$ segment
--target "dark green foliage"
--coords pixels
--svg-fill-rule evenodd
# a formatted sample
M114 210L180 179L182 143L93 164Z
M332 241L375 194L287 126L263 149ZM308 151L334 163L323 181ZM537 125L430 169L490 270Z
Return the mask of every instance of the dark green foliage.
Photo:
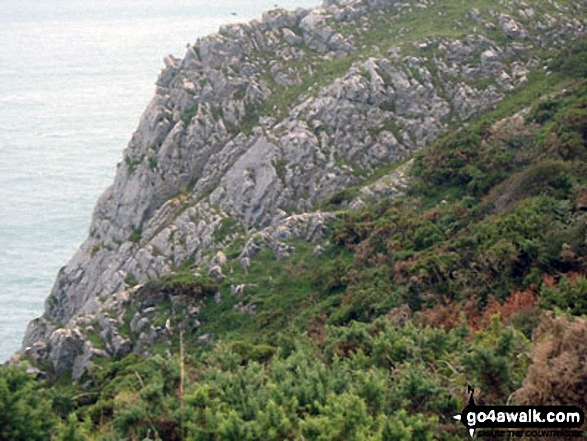
M140 242L142 233L140 229L136 229L129 235L128 240L130 242L138 244Z
M220 224L220 227L215 230L213 236L216 241L221 241L226 238L229 234L234 233L236 229L237 223L235 219L231 217L223 218Z
M148 283L144 288L144 293L153 292L157 292L167 296L178 295L182 295L187 296L193 299L202 299L217 292L219 288L218 283L209 277L205 276L196 276L192 273L188 271L182 271L172 275L164 277L162 279Z
M138 283L138 281L133 273L129 271L124 281L129 287L133 287L137 285Z
M568 77L580 78L581 79L587 78L587 41L584 37L571 43L567 48L563 50L561 54L557 55L550 65L552 69Z
M50 397L43 384L36 381L33 375L26 374L23 369L11 367L0 367L0 440L21 440L25 441L44 440L49 439L57 423L58 419L52 408Z
M505 404L505 399L520 386L520 378L525 372L529 358L527 351L529 347L529 342L521 333L517 333L512 329L502 329L497 317L495 317L489 330L474 336L479 345L473 345L472 350L463 355L463 362L467 371L471 376L473 384L482 389L484 399L487 403L498 404Z
M551 120L556 114L562 105L562 101L557 98L549 99L542 101L533 107L530 113L526 118L528 121L532 121L538 124L543 124Z
M238 88L233 94L233 99L236 100L241 100L245 98L246 94L246 89L244 88Z
M103 427L108 421L108 434L117 439L181 439L183 421L185 439L206 440L295 440L303 436L307 439L349 440L428 439L452 439L442 428L451 424L450 416L462 408L464 396L453 389L455 382L464 386L468 380L485 387L477 376L486 374L482 367L498 367L507 382L507 392L519 385L527 358L517 356L527 347L527 341L512 329L492 330L478 335L468 344L459 330L447 331L409 324L403 328L396 327L387 319L379 319L371 324L354 323L347 327L327 328L324 349L296 337L292 350L287 352L266 346L241 343L215 345L210 352L188 356L184 414L179 404L179 361L176 350L172 358L155 357L146 359L131 356L121 361L102 365L93 387L99 397L95 403L81 407L59 429L61 439L77 439L93 427ZM453 366L473 365L470 376Z
M188 125L198 112L199 108L199 104L197 104L185 112L182 116L182 120L186 126L187 125Z
M563 113L557 118L553 129L553 133L556 137L554 143L556 150L561 157L566 160L572 160L579 159L583 161L587 160L587 97L583 102Z
M224 116L224 112L222 107L220 106L212 106L211 109L211 113L212 117L216 120L222 119Z
M501 184L497 186L491 191L491 195L486 199L482 205L482 209L490 208L494 211L501 212L510 208L520 201L524 199L536 196L549 196L558 199L566 199L570 197L572 192L574 179L570 164L559 161L550 161L548 160L527 168L520 172L514 174Z
M575 315L579 316L587 314L587 277L575 274L572 278L565 277L561 279L559 283L553 286L544 286L541 293L547 306L552 307L556 307Z
M352 201L356 197L358 193L355 189L344 189L336 193L328 198L325 204L327 206L332 206L337 208L344 204L344 203L348 203Z
M125 156L125 163L127 166L128 173L129 175L133 173L141 164L144 158L144 155L139 158L135 160L134 160L127 156Z
M429 188L441 187L449 187L462 192L464 189L470 196L479 197L485 195L489 189L501 181L513 170L525 164L529 146L532 142L531 132L515 132L510 135L506 134L493 134L486 125L482 124L469 127L446 137L432 147L433 151L417 155L414 171L415 176L421 180L420 184L415 187L416 191L429 192Z
M157 168L157 158L155 157L150 157L149 160L149 167L151 171L155 171Z

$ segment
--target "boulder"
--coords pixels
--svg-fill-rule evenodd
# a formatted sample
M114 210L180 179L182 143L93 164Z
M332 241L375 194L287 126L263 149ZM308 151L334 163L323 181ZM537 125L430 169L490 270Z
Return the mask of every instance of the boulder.
M222 271L222 267L218 265L214 265L216 266L211 267L209 271L209 275L215 279L215 280L220 281L224 279L224 275Z
M74 366L74 362L78 356L82 355L85 342L79 329L75 328L73 329L63 328L55 331L49 336L48 345L48 360L52 366L54 374L58 377L72 371Z
M213 263L221 267L223 267L227 264L228 260L225 254L221 251L219 251L216 255L213 260Z
M211 334L207 333L199 337L198 336L198 341L201 345L205 345L209 344L212 340L212 338Z
M287 43L293 46L297 45L303 41L303 39L294 33L294 32L287 28L283 28L282 31L284 39Z
M528 33L522 25L511 17L511 16L501 13L498 18L503 31L511 38L524 39L528 37Z
M485 50L481 55L481 62L484 64L489 64L498 63L500 60L500 55L494 50Z

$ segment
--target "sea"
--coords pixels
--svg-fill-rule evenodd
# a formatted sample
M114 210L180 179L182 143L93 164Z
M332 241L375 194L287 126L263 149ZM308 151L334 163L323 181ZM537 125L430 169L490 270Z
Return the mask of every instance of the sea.
M246 21L260 16L263 11L279 7L290 8L319 6L320 0L121 0L1 0L0 9L0 363L6 361L20 346L27 323L42 314L44 301L50 291L59 270L69 259L87 235L93 208L98 197L113 180L117 163L148 102L153 95L157 76L163 65L162 58L168 54L183 57L188 43L194 43L197 38L215 32L221 24Z

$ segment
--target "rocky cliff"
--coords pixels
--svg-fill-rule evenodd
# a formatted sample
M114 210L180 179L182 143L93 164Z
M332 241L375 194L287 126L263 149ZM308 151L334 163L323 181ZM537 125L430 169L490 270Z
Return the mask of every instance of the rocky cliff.
M225 247L236 246L240 263L246 268L251 255L266 245L279 257L287 256L289 250L279 239L294 236L318 243L330 213L321 211L324 202L347 187L365 185L349 205L359 208L367 198L401 193L406 166L386 175L381 170L410 156L411 152L497 104L511 91L526 83L532 72L545 67L549 51L585 33L584 17L587 4L577 1L468 1L460 3L426 0L326 0L322 7L310 10L274 10L249 23L222 27L217 34L197 41L181 60L169 55L156 84L156 92L128 145L112 186L98 200L88 238L58 276L42 317L29 324L21 353L60 374L73 369L75 378L80 378L93 357L116 357L143 351L169 332L169 323L157 326L144 319L159 302L172 299L163 289L147 292L139 287L162 278L186 264L200 265L216 280L221 279ZM184 320L197 326L199 304L178 305L190 312ZM120 328L124 322L141 336L136 342L126 337ZM129 323L125 318L131 304L136 312Z

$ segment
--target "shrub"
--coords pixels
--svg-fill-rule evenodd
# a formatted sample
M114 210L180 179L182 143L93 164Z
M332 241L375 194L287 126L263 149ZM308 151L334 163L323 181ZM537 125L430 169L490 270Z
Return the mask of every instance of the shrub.
M142 233L140 229L134 229L130 235L129 234L128 241L129 241L136 244L140 243Z
M549 286L545 284L541 292L546 307L557 307L574 315L579 315L587 314L587 279L584 275L572 274L563 278L556 284Z
M512 401L520 405L575 405L583 409L587 408L587 321L576 317L572 322L564 317L556 317L550 313L545 315L534 337L534 348L532 352L532 361L522 387L513 394Z
M52 409L51 403L46 392L42 390L42 384L37 382L32 375L26 374L23 369L14 367L0 367L0 440L47 440L55 428L58 421Z

